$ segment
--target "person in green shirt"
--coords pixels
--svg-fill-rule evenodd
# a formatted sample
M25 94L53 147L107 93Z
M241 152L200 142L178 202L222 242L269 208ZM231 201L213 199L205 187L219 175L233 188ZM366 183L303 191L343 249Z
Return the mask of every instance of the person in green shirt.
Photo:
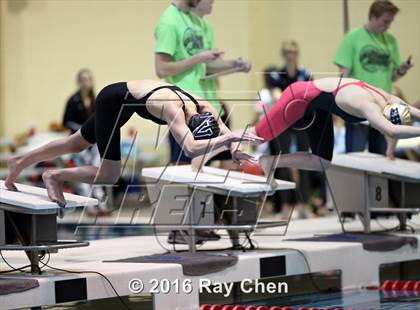
M223 112L216 94L217 87L215 79L202 79L208 75L235 68L239 71L250 71L250 64L241 59L235 60L226 60L222 59L223 52L215 49L213 28L201 17L211 13L214 0L174 0L160 18L155 30L155 70L158 77L210 102L217 112ZM170 163L190 163L191 159L182 150L173 136L169 132L170 152ZM212 240L219 240L219 236L210 231L197 231L197 242ZM179 233L172 231L168 238L168 243L187 243L183 237L184 232Z
M201 79L200 83L204 97L208 101L212 104L214 109L218 112L222 120L228 128L229 126L229 108L226 102L223 101L218 98L219 80L216 76L215 78L207 78ZM200 19L206 42L205 45L211 49L215 49L215 37L213 27L208 21L204 19L204 16L211 14L214 0L200 0L192 10ZM241 57L230 60L225 60L220 58L207 65L207 74L211 74L224 71L229 70L230 74L240 72L249 72L252 65ZM226 169L238 169L238 166L234 164L232 160L222 160L220 167ZM222 155L219 159L225 159Z
M204 36L207 41L206 44L211 49L215 49L215 38L213 26L209 22L204 19L204 16L211 14L214 0L200 0L192 10L200 19L205 36ZM248 72L251 68L251 64L240 56L239 58L230 60L224 60L220 58L207 65L207 74L210 74L236 68L237 70L232 71L231 73L242 72ZM210 78L206 79L202 79L201 82L202 89L204 96L209 102L214 102L213 106L219 113L223 117L227 108L223 106L222 102L217 98L217 92L219 85L217 78Z
M346 34L338 48L333 62L338 66L343 77L349 77L358 79L388 92L392 92L392 83L404 75L412 66L410 56L406 62L401 63L397 40L387 31L399 10L392 2L384 0L377 0L372 3L369 12L369 20L365 25L354 29ZM387 146L384 136L372 127L362 124L352 124L346 123L346 152L352 152L363 151L368 143L369 152L385 154Z
M215 60L221 56L223 52L215 50L211 50L207 44L208 40L205 39L201 21L190 9L193 5L194 1L177 0L172 2L161 17L155 30L155 68L157 76L164 79L167 82L175 85L198 96L203 97L200 84L200 80L206 73L206 64Z
M217 99L213 80L201 81L207 75L223 71L227 69L237 67L239 71L249 71L250 65L244 61L227 61L222 59L223 52L214 49L214 38L213 31L209 29L204 20L193 12L191 9L199 6L198 11L208 15L211 11L213 0L173 0L171 4L162 15L155 30L155 70L158 77L164 80L211 102L217 111L221 111L220 104ZM184 154L171 135L169 139L171 148L171 162L181 163L188 163L192 160Z
M204 5L209 1L205 0L201 0L199 4L192 10L200 19L203 31L207 40L206 45L210 47L210 49L215 49L215 45L214 32L212 25L210 23L203 19L204 15L211 13L211 7ZM220 102L217 97L217 82L216 78L212 79L201 79L200 84L205 97L213 106L219 113L221 117L225 116L224 110ZM232 68L234 65L232 63Z

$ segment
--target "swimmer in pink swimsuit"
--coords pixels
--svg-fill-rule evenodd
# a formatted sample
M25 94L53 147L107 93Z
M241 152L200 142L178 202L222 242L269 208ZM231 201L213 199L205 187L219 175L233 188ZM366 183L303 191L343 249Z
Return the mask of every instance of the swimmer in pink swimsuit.
M329 92L317 88L314 81L296 82L289 86L284 92L273 108L269 110L265 116L255 127L255 133L259 136L269 141L273 139L290 127L306 131L309 138L312 153L327 161L331 161L333 153L334 143L334 137L332 115L333 113L346 121L355 123L364 121L367 119L352 115L341 109L336 102L336 97L337 93L347 86L354 85L371 91L377 94L384 99L386 104L389 100L382 92L362 81L350 82L344 84ZM420 136L420 129L410 126L403 125L402 119L399 115L399 109L388 118L392 125L398 125L406 131L412 131L403 137ZM414 118L419 118L419 110L412 108L410 112ZM385 116L382 120L386 121Z
M397 139L402 139L420 136L420 127L410 126L411 120L420 120L420 110L407 104L399 98L377 89L364 82L345 78L326 78L313 81L304 82L300 81L292 84L284 91L277 102L255 126L247 129L250 133L254 133L268 142L273 139L290 127L305 131L309 138L311 153L303 152L278 156L262 156L259 162L265 173L276 167L286 167L307 170L324 170L329 167L333 155L334 143L334 131L332 117L333 113L348 122L357 122L368 121L370 125L384 134L395 145ZM198 170L201 165L218 153L218 151L212 151L203 158L194 160L194 169Z

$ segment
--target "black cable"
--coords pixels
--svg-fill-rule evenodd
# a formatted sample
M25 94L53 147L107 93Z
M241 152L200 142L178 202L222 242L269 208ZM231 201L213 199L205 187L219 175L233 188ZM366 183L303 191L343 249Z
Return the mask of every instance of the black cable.
M375 218L376 223L384 230L374 231L372 232L375 233L390 232L397 231L395 232L401 231L402 226L403 225L399 224L397 226L390 228L385 227L382 223L381 224L378 218ZM405 227L411 229L409 230L412 233L415 233L416 231L414 227L410 225L406 224L405 223ZM407 229L404 231L409 231Z
M245 237L245 239L244 237L242 244L240 241L239 243L242 248L242 249L246 249L246 248L249 244L249 248L247 249L251 249L252 247L252 243L249 233L250 232L244 231ZM239 239L239 234L238 237Z
M303 258L307 267L309 275L309 276L314 287L320 292L325 291L319 287L316 283L313 277L313 272L312 274L308 259L307 258L303 251L293 248L287 248L283 247L278 250L290 250L298 252ZM256 251L259 247L258 242L254 239L252 239L252 242L256 243L255 249Z
M302 250L297 249L293 248L282 247L280 248L275 249L278 250L289 250L298 252L303 258L307 267L309 276L312 283L315 289L321 292L325 291L325 289L320 288L316 283L313 277L313 274L310 267L309 262L306 256Z
M11 270L4 271L0 271L0 274L4 274L13 272L18 271L22 271L27 268L32 267L36 267L34 266L39 267L33 264L29 264L31 265L27 265L17 268L15 268Z
M405 225L406 228L410 228L410 232L412 233L416 233L416 230L413 226L406 224Z
M49 268L53 270L61 271L63 272L75 274L82 274L87 273L96 274L100 276L104 279L105 279L108 284L109 284L116 295L117 297L126 309L130 310L134 310L128 306L125 302L123 298L120 296L111 282L106 276L99 272L95 271L72 271L60 268L54 267L51 266L46 263L45 263L40 260L40 263ZM50 254L48 250L47 252L50 257ZM47 263L49 260L48 258L48 260Z
M250 246L248 249L246 248L247 244L249 244L248 240L245 237L241 243L240 241L241 250L249 250L252 248ZM238 249L231 247L227 247L229 248L225 248L219 249L221 248L215 249L207 249L204 251L223 251L234 250L238 250ZM180 253L189 251L189 249L181 250L177 250L175 244L174 242L173 247L175 253ZM196 249L198 250L199 249L203 246L205 242L201 243L203 244L196 245ZM217 229L216 231L218 231Z
M174 237L174 239L172 243L173 252L175 253L180 252L184 252L184 250L177 250L176 247L176 236L178 232L182 237L183 231L181 230L175 230L173 231ZM199 249L202 245L203 247L204 242L200 243L202 244L195 244L196 249ZM188 244L189 243L185 244L188 245ZM170 253L169 250L168 252Z
M170 250L165 247L160 241L158 235L157 236L156 226L157 225L153 224L153 228L154 234L155 239L160 246L160 247L166 251L167 252L161 254L166 254L170 253Z
M387 232L396 230L401 227L399 226L401 225L394 226L396 227L389 228L385 226L381 223L380 222L378 218L375 218L375 221L378 225L379 226L384 230L380 231L374 231L377 232Z
M292 248L285 248L283 247L278 250L290 250L298 252L303 258L305 262L305 264L307 268L310 279L315 289L321 292L325 291L325 290L319 287L315 281L313 277L313 274L311 270L309 262L304 252L298 249ZM209 249L205 251L219 251L232 250L232 247L228 248L222 249ZM256 240L249 237L251 241L255 244L255 246L254 250L256 250L259 248L259 244ZM245 247L249 242L246 238L244 241L246 241L241 244L245 249ZM189 250L176 250L174 251L177 252L184 252ZM173 244L175 250L175 245L174 243L174 245Z
M11 270L3 271L0 272L0 274L13 272L15 271L19 271L24 272L23 269L25 269L32 266L33 265L26 265L22 267L16 268L9 264L5 258L4 257L1 250L0 251L0 255L5 264L10 268L11 268Z
M254 246L254 250L257 250L259 246L259 244L256 240L256 239L251 238L251 234L249 233L248 232L248 237L251 242Z
M409 222L416 227L419 227L420 229L420 224L415 222L416 221L411 220L407 221Z
M176 236L178 232L182 237L183 231L181 230L176 230L172 232L174 233L174 239L172 244L173 252L177 253L178 252L184 252L184 250L177 250L176 247ZM204 242L200 243L202 244L195 244L196 249L198 249L203 246ZM185 245L189 245L188 243ZM189 232L185 233L188 234L188 233Z
M48 255L47 264L49 263L50 259L51 256L49 252L45 252L39 257L39 261L43 262L42 261L44 258L47 253ZM44 266L40 268L42 270L43 267L46 267Z
M8 272L17 271L25 272L22 270L20 270L24 267L16 268L14 267L8 263L6 259L5 259L1 250L0 251L0 255L4 262L8 267L12 269L12 270Z
M0 251L0 255L6 265L8 265L11 269L12 270L2 271L1 270L0 274L4 274L13 272L17 271L24 272L24 269L31 267L35 267L40 270L39 266L35 265L36 264L31 264L16 268L9 264L5 258L4 257L1 250Z
M14 267L10 264L8 262L3 255L1 249L0 251L0 255L3 260L5 264L11 268L11 270L4 271L0 272L0 274L4 274L14 272L16 271L25 272L24 269L31 267L36 267L36 270L37 268L39 273L41 270L38 265L32 264L31 264L16 268Z

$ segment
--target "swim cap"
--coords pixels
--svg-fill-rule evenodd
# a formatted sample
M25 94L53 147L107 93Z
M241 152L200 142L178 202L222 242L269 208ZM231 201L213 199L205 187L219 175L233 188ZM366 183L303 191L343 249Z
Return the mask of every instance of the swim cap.
M403 125L412 123L409 107L406 103L402 102L398 102L400 103L388 103L385 107L383 111L383 115L392 123L396 125Z
M210 112L205 112L193 115L190 120L188 126L191 131L193 135L195 140L209 139L217 137L220 133L220 129L217 122L214 117Z

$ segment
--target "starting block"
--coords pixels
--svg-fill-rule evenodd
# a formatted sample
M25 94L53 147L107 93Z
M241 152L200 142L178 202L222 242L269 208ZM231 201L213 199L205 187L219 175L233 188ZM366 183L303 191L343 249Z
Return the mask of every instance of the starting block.
M153 224L161 229L176 230L185 230L189 231L188 243L190 252L195 252L195 230L220 229L228 229L233 246L239 247L238 233L243 231L247 233L259 228L266 228L286 225L288 221L258 221L258 217L267 197L280 190L295 190L295 183L275 179L270 181L265 177L250 174L205 166L201 172L194 172L189 164L179 166L173 166L146 168L142 169L142 176L146 181L147 190L153 209ZM221 212L227 215L229 223L218 224L218 220L222 217L215 215ZM224 207L229 200L228 208Z
M0 250L4 251L17 250L22 250L26 252L31 264L31 271L34 273L40 273L39 264L39 255L48 251L53 253L61 249L88 246L89 242L81 242L70 240L57 240L57 214L63 209L55 203L49 200L46 189L38 187L15 183L19 191L17 192L7 190L4 185L4 181L0 180ZM70 209L78 207L94 206L98 204L97 199L89 198L66 193L64 195L67 202L65 209Z
M391 160L382 155L363 152L359 153L336 154L333 159L331 168L326 171L334 200L341 212L357 213L361 216L365 232L370 233L370 224L371 214L378 213L383 213L396 214L400 221L401 229L405 229L407 215L420 213L420 202L419 198L420 184L420 163L401 159Z

